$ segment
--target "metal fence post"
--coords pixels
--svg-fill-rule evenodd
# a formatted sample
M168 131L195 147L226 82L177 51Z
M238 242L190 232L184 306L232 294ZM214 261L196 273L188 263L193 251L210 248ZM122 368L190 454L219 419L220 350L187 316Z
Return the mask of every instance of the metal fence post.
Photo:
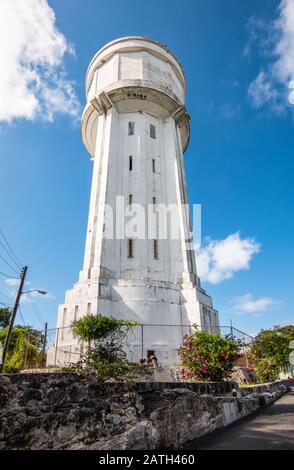
M57 357L58 346L59 336L59 329L58 327L56 333L55 348L55 352L54 363L54 367L56 367Z
M28 331L27 335L26 348L25 356L24 365L24 369L28 368L27 367L27 362L28 350L29 342L30 334Z
M230 326L231 338L234 339L233 331L232 320L230 320Z
M46 348L47 342L48 328L48 324L49 323L45 322L45 326L44 333L42 349L43 363L44 368L46 365Z
M143 332L144 328L143 324L141 324L141 357L143 360L144 354L144 330Z

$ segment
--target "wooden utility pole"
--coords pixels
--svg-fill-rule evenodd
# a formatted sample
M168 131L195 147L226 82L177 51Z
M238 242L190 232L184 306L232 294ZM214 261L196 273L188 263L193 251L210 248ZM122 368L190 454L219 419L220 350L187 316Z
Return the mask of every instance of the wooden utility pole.
M22 292L28 267L26 266L22 268L20 278L20 282L15 301L8 327L8 329L3 348L2 354L2 358L0 364L0 372L2 372L6 357L10 342L14 323Z
M46 346L47 340L48 328L48 324L46 321L45 326L44 332L43 345L42 350L43 358L44 366L46 363Z

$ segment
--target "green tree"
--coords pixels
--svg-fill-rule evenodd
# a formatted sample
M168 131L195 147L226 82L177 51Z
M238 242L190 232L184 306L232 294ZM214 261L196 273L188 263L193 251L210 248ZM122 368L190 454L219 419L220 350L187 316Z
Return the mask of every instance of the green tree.
M235 362L239 356L241 344L228 336L224 337L203 331L199 331L195 330L191 335L184 338L183 343L179 350L179 355L184 366L183 373L184 378L191 380L202 381L221 381L230 377Z
M87 342L87 346L85 354L77 364L68 366L70 370L80 373L94 373L100 380L117 379L125 378L127 374L140 366L132 364L127 360L126 354L123 348L123 343L129 333L137 323L132 321L116 319L101 315L95 316L87 316L73 322L72 327L74 333L82 340Z
M0 308L0 327L1 329L7 327L9 323L10 317L12 312L10 308Z
M277 379L279 375L280 369L280 368L272 357L265 357L257 360L254 367L256 373L260 381L263 382L273 381Z
M9 348L6 356L6 360L3 369L4 373L15 372L21 369L26 365L27 368L37 367L41 365L43 361L42 347L44 339L42 333L29 326L25 326L15 325L12 332ZM0 342L3 346L7 333L7 327L0 330Z
M289 365L289 355L290 351L289 348L290 341L294 340L294 325L289 325L287 326L275 326L273 329L263 330L256 336L250 347L249 357L252 365L255 369L260 379L264 381L278 379L281 368L287 369Z

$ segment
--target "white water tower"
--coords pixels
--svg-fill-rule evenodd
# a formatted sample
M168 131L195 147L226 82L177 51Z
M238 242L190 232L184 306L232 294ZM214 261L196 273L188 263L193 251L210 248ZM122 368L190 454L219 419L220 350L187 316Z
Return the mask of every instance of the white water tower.
M131 344L132 358L137 361L149 351L154 351L161 365L177 363L177 351L183 335L189 331L184 325L198 324L215 330L219 324L217 311L213 309L212 300L201 287L197 274L194 250L186 249L189 236L189 213L186 209L187 195L183 156L190 137L189 115L185 107L185 80L182 68L178 60L166 46L148 38L131 36L112 41L99 50L89 65L86 77L86 90L87 102L82 119L82 139L93 163L93 175L83 268L78 281L65 295L65 303L59 306L57 326L59 330L58 351L49 350L48 363L53 363L53 357L59 363L66 362L77 358L80 346L68 327L73 320L89 314L100 314L133 320L146 325L143 329L143 346L141 329L137 329ZM128 236L113 230L114 236L109 236L118 217L123 210L122 203L132 208L153 206L155 213L158 207L173 207L173 224L178 225L179 237L160 237L157 233L144 237ZM105 205L113 210L113 219L105 210ZM159 226L162 220L162 213L159 217Z

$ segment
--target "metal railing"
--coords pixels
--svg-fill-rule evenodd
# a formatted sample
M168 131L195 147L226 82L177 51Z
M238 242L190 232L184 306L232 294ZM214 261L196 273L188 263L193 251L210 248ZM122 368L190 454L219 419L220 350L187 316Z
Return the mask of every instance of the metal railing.
M52 367L56 368L61 367L68 363L75 363L82 357L87 347L86 343L77 339L74 335L71 327L62 327L43 331L38 331L38 335L28 332L26 344L26 348L23 360L23 369L42 369L48 367ZM181 344L185 335L190 335L194 329L193 325L157 324L139 324L134 327L132 331L125 340L124 347L130 359L136 362L146 356L147 349L154 349L156 354L156 347L162 351L168 362L169 354L175 355L177 350ZM228 336L241 341L241 351L245 359L244 366L249 365L246 356L250 344L254 338L232 326L202 326L200 330L223 336ZM37 351L37 360L31 360L31 348L33 345Z

